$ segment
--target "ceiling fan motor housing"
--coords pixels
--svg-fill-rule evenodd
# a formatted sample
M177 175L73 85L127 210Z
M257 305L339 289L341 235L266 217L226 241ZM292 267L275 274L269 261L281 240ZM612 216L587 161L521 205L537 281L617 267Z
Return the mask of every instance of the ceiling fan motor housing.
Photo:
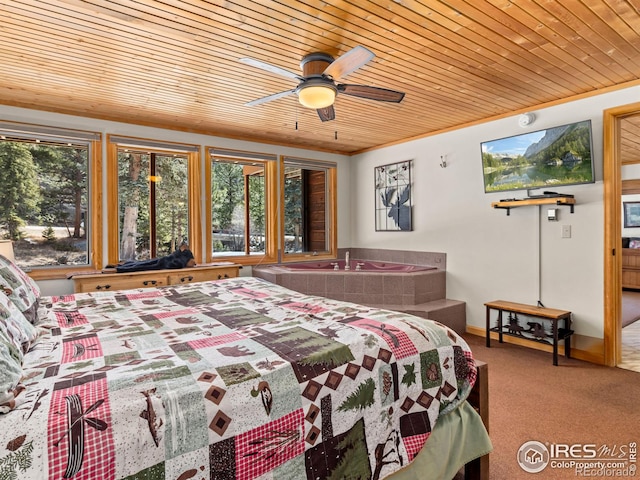
M300 63L300 68L302 69L304 77L321 77L326 68L334 61L334 58L330 55L324 52L314 52L303 57Z
M326 69L334 60L332 56L323 52L315 52L305 56L301 61L300 66L303 71L304 80L299 84L296 90L300 103L307 108L320 109L328 107L332 105L338 92L333 79L322 74Z

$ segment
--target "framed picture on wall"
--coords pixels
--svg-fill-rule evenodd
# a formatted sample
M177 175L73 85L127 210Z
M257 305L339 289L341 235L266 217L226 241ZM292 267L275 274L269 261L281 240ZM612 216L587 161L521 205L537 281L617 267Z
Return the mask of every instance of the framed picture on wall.
M400 162L375 167L375 231L412 231L412 197L411 168L412 160Z
M624 220L624 228L629 228L640 227L640 202L623 202Z

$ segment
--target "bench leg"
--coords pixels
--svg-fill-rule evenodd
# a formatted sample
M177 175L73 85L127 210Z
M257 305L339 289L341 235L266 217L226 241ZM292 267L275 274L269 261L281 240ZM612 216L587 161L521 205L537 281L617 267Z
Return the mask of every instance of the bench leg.
M553 365L556 366L558 365L558 320L552 320L553 338Z
M564 341L565 353L565 357L567 358L571 358L571 335L567 335L569 336L566 336ZM571 321L570 317L566 317L564 320L564 325L565 329L568 333L571 327Z
M490 320L490 307L487 306L486 309L486 348L490 348Z

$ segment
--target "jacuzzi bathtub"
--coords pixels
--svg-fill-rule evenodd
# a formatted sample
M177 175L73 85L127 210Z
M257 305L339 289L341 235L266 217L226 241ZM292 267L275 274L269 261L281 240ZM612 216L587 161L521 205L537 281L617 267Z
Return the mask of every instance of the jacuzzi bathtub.
M345 271L345 260L328 261L306 262L278 265L276 267L284 270L295 271L301 270L308 271L320 270L324 271L329 270L346 272L377 272L394 273L392 272L404 273L424 271L437 269L432 266L422 266L387 262L360 260L353 259L349 261L350 269Z
M337 300L344 300L362 304L393 305L415 305L446 298L446 271L433 266L404 264L382 261L358 260L354 259L350 261L350 270L344 270L345 264L344 259L339 261L325 260L285 264L260 265L252 267L252 275L306 294L318 295ZM360 270L355 269L360 264Z
M441 253L417 252L401 252L414 261L406 264L381 260L374 248L371 257L355 254L349 263L350 269L345 271L345 261L319 259L294 263L257 265L252 267L251 275L305 294L320 296L339 301L345 301L363 305L411 313L420 317L435 320L448 326L460 334L466 332L466 307L465 302L447 299L446 290L446 255ZM345 311L345 316L354 313L347 307ZM373 258L375 260L361 260L361 258ZM360 262L360 270L355 269Z

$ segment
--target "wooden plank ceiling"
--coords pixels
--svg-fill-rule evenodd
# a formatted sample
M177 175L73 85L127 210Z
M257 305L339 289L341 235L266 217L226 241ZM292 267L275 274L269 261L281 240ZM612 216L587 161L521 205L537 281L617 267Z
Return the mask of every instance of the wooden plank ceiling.
M507 115L513 115L567 99L640 83L640 16L638 2L629 0L302 0L209 0L0 0L0 103L78 115L350 154ZM238 60L247 56L299 74L303 55L324 50L336 58L359 44L371 50L377 57L342 80L347 83L377 86L407 93L401 104L371 101L338 94L335 104L336 120L322 123L314 110L302 108L294 94L262 105L244 106L251 100L297 87L297 81L246 65Z
M620 123L620 150L619 159L622 164L627 164L640 163L640 112L639 112L622 119Z

